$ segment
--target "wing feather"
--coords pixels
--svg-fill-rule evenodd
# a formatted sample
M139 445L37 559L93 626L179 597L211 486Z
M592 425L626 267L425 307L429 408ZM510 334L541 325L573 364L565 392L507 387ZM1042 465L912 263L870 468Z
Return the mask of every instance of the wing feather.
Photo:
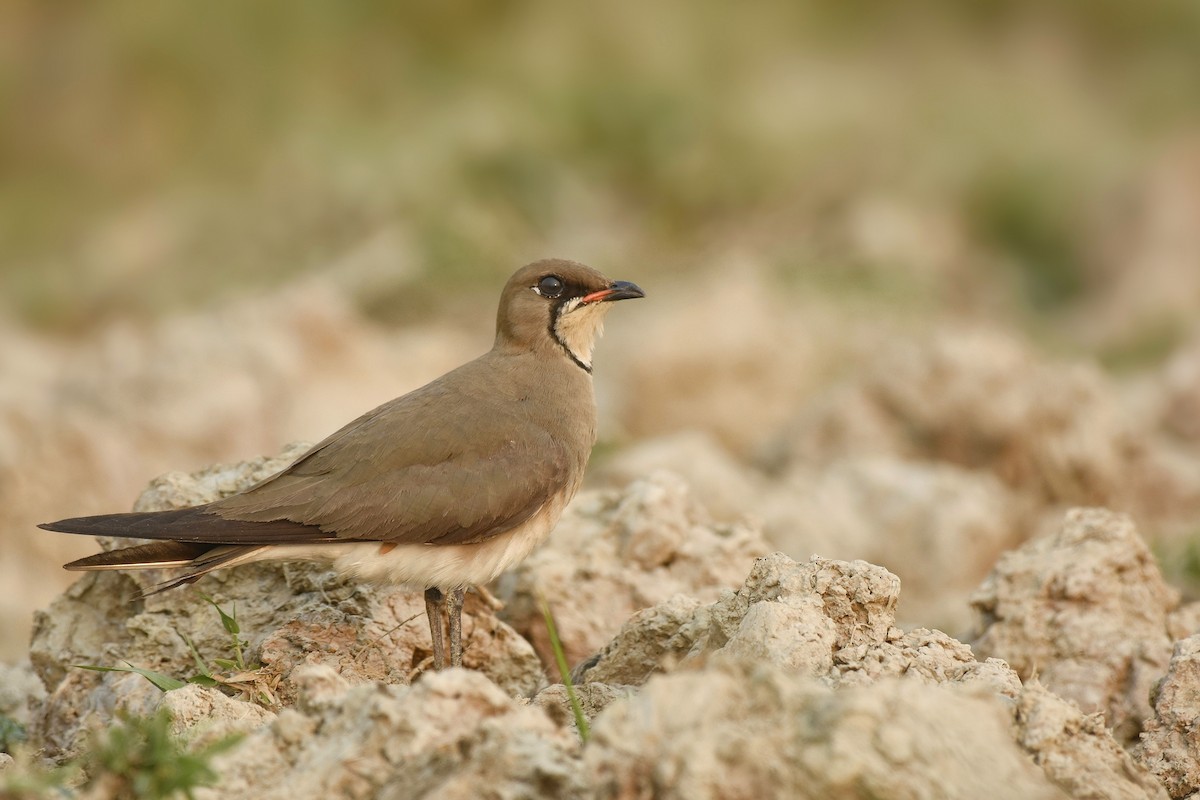
M210 512L206 505L182 509L156 512L141 512L110 514L68 519L38 525L41 529L85 535L168 540L183 542L235 544L274 544L288 542L311 542L336 539L318 528L285 520L251 523L226 519Z
M563 441L562 419L538 419L535 385L517 383L498 373L513 366L486 357L466 364L430 384L368 412L312 448L289 467L242 492L203 506L173 511L104 515L58 521L41 527L65 532L228 545L257 545L369 540L403 543L456 544L479 542L512 529L531 518L552 496L577 489L587 454L580 442Z
M529 416L528 405L511 396L472 393L469 386L497 386L497 381L472 378L489 364L477 360L435 382L373 410L320 443L284 471L242 493L210 504L211 511L226 519L257 523L283 519L344 539L376 540L403 543L458 544L481 541L516 527L534 515L548 497L564 490L582 471L582 463L573 463L567 447Z

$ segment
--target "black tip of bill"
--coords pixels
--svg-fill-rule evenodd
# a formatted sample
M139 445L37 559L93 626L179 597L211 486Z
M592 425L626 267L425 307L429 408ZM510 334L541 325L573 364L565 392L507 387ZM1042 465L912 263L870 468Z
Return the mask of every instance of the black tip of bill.
M624 281L615 281L610 288L611 295L604 299L613 300L632 299L645 297L645 292L638 286L632 282Z
M626 281L614 281L608 288L597 291L582 297L582 303L605 302L629 299L641 298L645 296L644 291L634 283Z

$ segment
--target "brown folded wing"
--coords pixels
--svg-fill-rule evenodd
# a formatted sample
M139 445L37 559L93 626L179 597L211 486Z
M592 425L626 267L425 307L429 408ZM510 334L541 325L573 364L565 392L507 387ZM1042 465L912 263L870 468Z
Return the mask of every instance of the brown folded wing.
M259 545L351 540L375 540L402 543L455 544L477 542L510 530L529 519L549 498L578 483L588 450L559 440L530 413L535 404L524 402L531 388L518 389L508 377L512 366L484 358L470 363L409 394L374 409L320 443L286 469L243 492L203 506L175 511L106 515L58 521L41 527L65 532L236 545Z
M524 405L505 398L465 396L455 390L454 372L444 379L376 409L325 440L283 472L242 493L211 504L208 510L229 521L264 522L283 519L343 539L361 539L408 543L453 544L476 542L512 529L529 519L552 496L564 490L582 469L582 463L573 464L564 445L523 414Z

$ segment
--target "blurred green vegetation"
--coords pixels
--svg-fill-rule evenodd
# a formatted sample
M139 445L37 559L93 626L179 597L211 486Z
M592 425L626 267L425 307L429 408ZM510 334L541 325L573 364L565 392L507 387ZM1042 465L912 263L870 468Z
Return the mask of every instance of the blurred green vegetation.
M244 736L231 734L190 752L171 732L172 716L166 709L161 708L153 714L144 717L118 711L116 723L97 736L81 760L92 784L104 782L111 796L135 798L139 800L164 800L182 795L193 799L192 789L217 783L218 776L211 764L213 757L236 746Z
M1180 536L1172 540L1159 539L1153 542L1152 549L1159 567L1170 584L1181 591L1184 602L1194 602L1200 599L1200 529L1194 529L1185 536Z
M179 797L194 798L193 789L213 784L219 779L212 764L214 757L237 746L244 737L240 734L230 734L198 747L190 747L171 733L173 717L167 709L162 708L147 716L139 716L119 709L112 724L94 734L85 751L61 765L50 769L31 753L17 750L17 763L0 774L0 796L14 800L41 798L109 797L133 800L166 800ZM86 777L83 787L75 787L82 775Z
M24 725L5 715L0 713L0 753L11 753L13 749L27 739L27 732Z
M1190 0L1134 5L1118 0L979 0L770 2L734 7L708 0L596 4L315 2L79 3L9 0L0 17L0 293L10 312L33 324L78 331L112 315L157 313L331 265L385 234L399 268L425 269L429 280L377 292L364 305L381 318L436 310L447 287L487 295L516 264L548 254L580 258L611 270L683 274L699 265L718 269L728 253L750 253L784 277L811 269L820 284L852 284L916 302L970 304L1000 291L1019 312L1051 316L1086 298L1111 272L1094 242L1115 199L1170 146L1200 131L1200 6ZM942 221L963 240L953 256L968 285L926 267L937 253L864 246L853 221L878 199Z

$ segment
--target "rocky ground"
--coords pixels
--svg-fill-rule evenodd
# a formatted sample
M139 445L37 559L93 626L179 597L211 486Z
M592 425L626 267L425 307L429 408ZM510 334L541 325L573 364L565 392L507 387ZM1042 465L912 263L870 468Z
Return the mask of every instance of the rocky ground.
M332 272L269 294L132 328L116 323L85 345L14 335L0 355L10 376L0 408L0 491L22 502L0 504L4 583L0 722L27 737L0 736L9 788L51 764L84 764L64 779L92 798L118 797L122 787L86 756L124 710L140 717L167 707L176 733L197 752L235 731L244 741L211 758L220 781L197 797L652 797L1187 797L1200 790L1194 707L1200 606L1186 601L1195 582L1194 525L1200 498L1200 332L1145 370L1118 375L1084 359L1053 356L1001 327L892 317L863 321L862 309L777 297L752 273L701 278L659 293L653 313L614 321L596 360L603 439L582 492L546 545L483 595L468 596L465 670L433 675L422 600L412 593L342 583L312 565L252 566L210 576L195 587L135 600L155 574L91 573L74 582L57 565L95 548L90 539L36 533L35 521L126 507L147 469L228 460L228 464L163 474L136 501L143 510L195 504L237 490L286 464L304 445L243 463L225 453L272 452L292 429L317 434L471 356L487 338L487 322L389 329L363 319ZM592 737L581 741L537 599L552 607ZM136 673L78 670L77 666L135 667L182 679L198 674L197 655L217 679L164 692ZM245 664L230 666L229 634L206 595L238 617ZM699 351L683 332L724 313L748 323L715 330Z
M1167 585L1130 517L1099 508L1071 509L1050 530L1003 555L970 597L977 628L965 639L896 621L902 579L867 560L795 559L774 550L758 524L715 522L683 479L663 470L615 489L585 491L573 504L548 545L497 586L502 609L474 594L465 606L465 670L431 672L429 636L419 595L344 583L310 565L254 566L212 576L195 587L136 600L155 573L88 573L37 616L28 666L5 668L0 712L26 726L30 740L0 775L13 782L44 764L76 757L122 710L142 715L169 708L174 732L195 749L237 732L245 739L212 760L220 781L195 797L327 798L840 797L1179 798L1200 791L1200 751L1194 731L1200 610ZM142 510L206 501L248 485L296 455L293 447L276 458L169 475L153 483L136 504ZM236 617L246 643L246 669L214 669L224 686L190 685L164 692L136 673L83 671L74 665L133 665L180 678L196 673L196 660L229 656L229 634L207 596ZM581 740L534 599L546 597L562 633L591 737ZM80 773L85 797L121 797L121 784Z
M1200 23L1196 3L768 3L737 6L676 1L636 4L387 4L218 4L197 17L186 3L133 14L124 4L1 3L0 264L0 797L149 797L206 778L196 797L1197 797L1200 534ZM491 343L496 289L519 263L545 255L577 258L645 288L648 298L615 311L595 356L600 438L582 491L546 547L467 604L467 670L434 674L418 596L343 582L306 565L238 569L165 596L134 599L151 575L74 575L60 566L98 546L88 538L38 532L39 521L201 501L253 481L347 421L479 354ZM538 601L553 608L591 738L575 722ZM79 665L156 670L164 687L206 671L202 681L164 691L136 673L84 671ZM240 621L241 653L209 598Z

